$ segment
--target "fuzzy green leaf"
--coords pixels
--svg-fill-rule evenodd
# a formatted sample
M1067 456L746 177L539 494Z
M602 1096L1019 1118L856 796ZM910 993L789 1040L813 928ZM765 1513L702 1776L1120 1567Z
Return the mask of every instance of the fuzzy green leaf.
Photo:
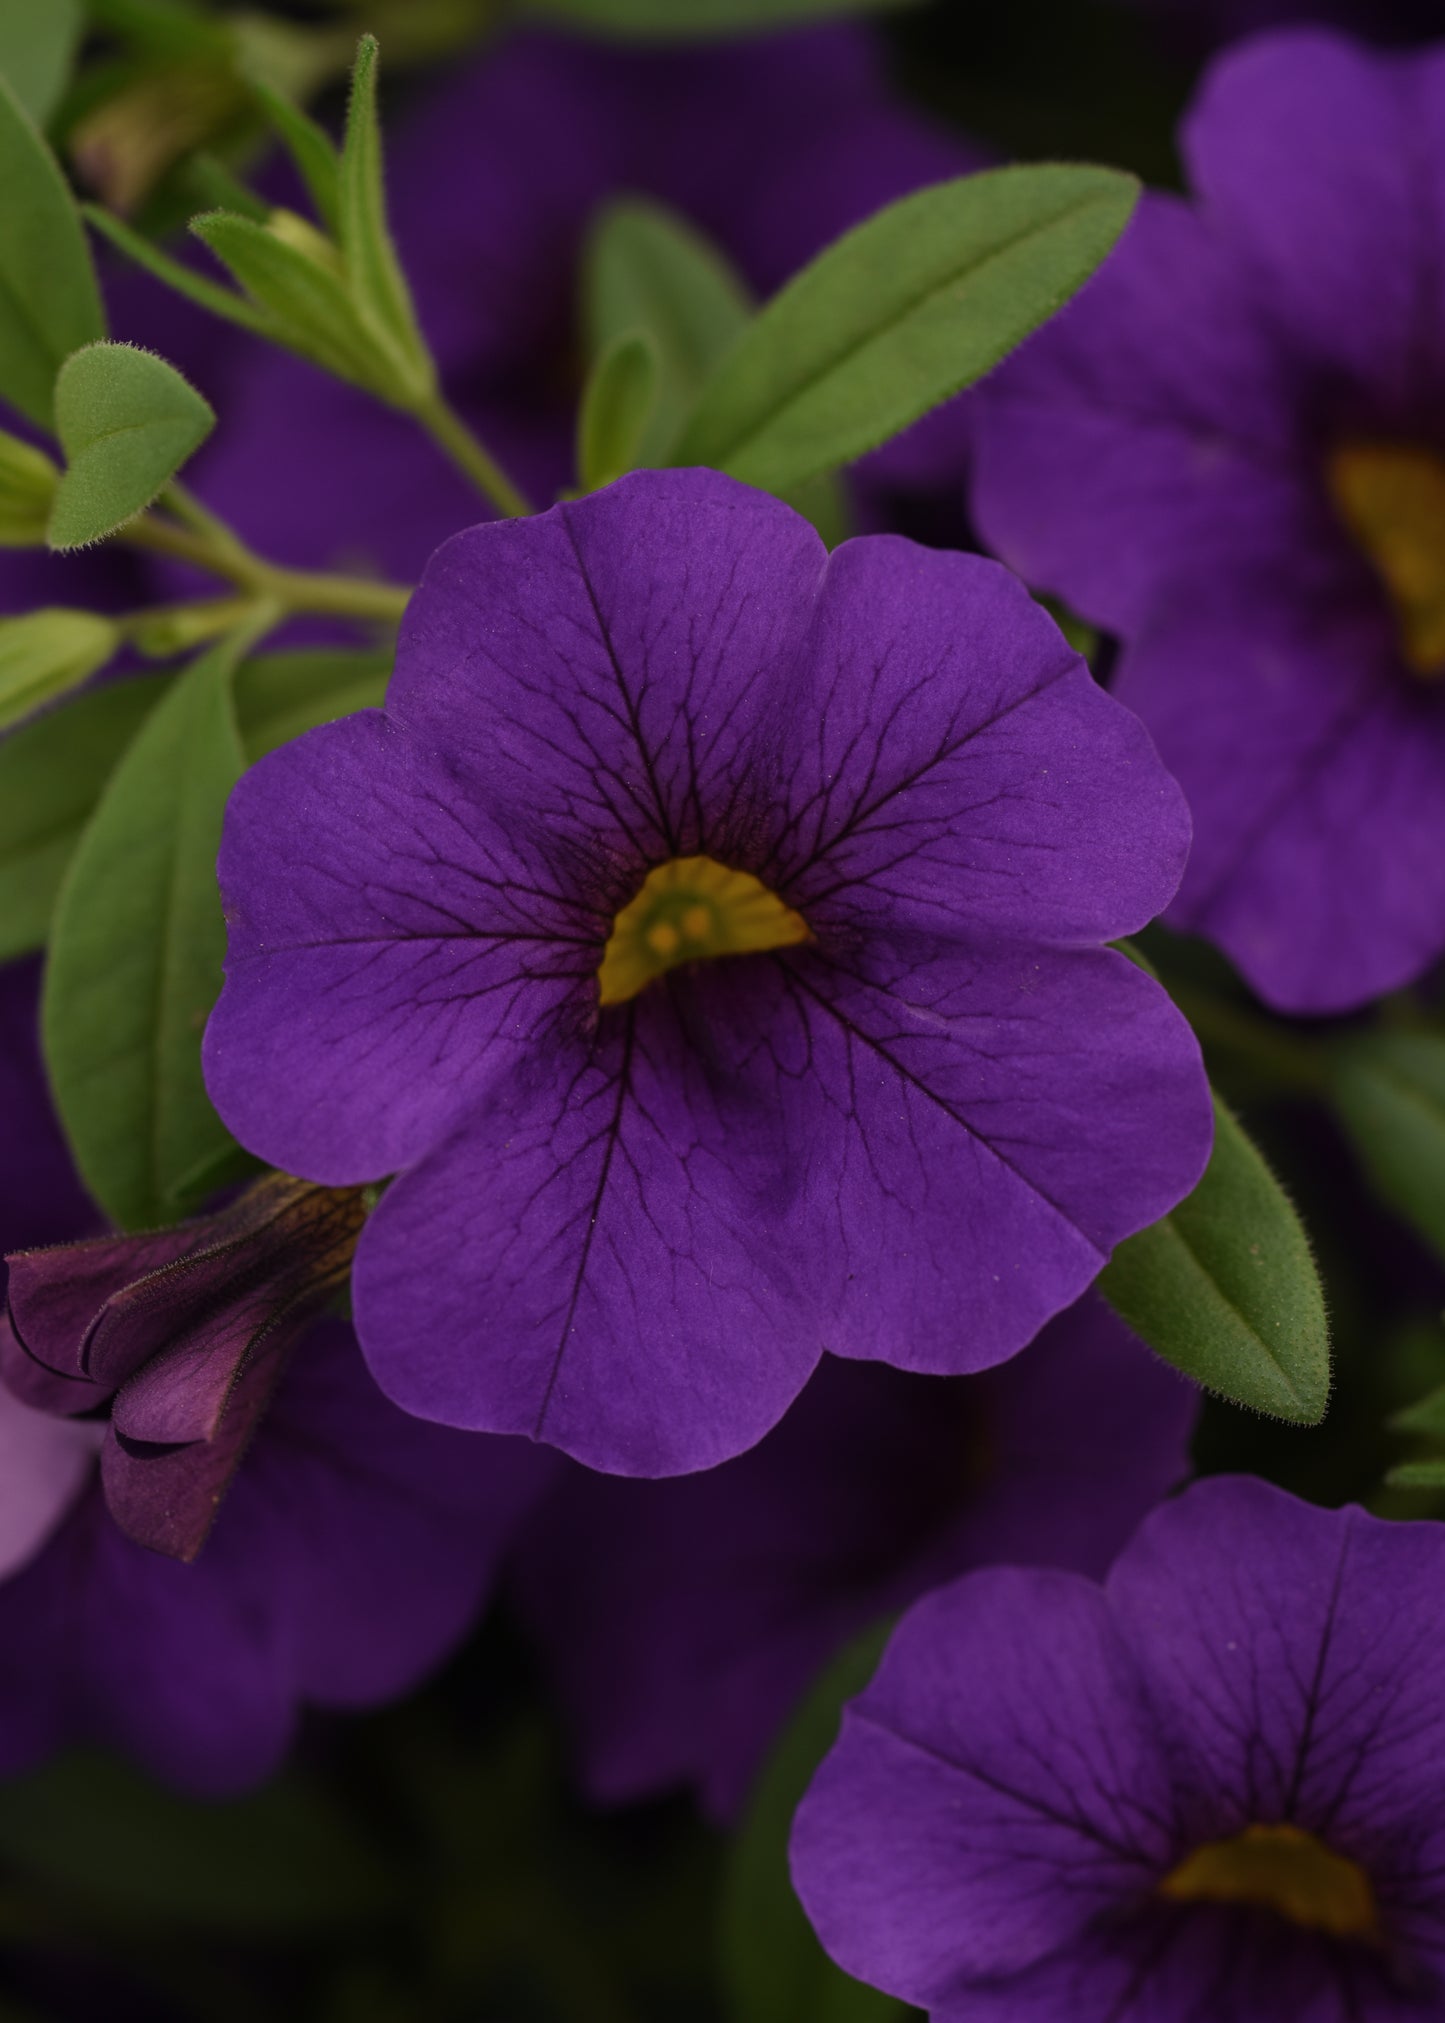
M378 46L374 37L365 35L358 46L339 173L339 240L347 283L361 317L381 333L416 377L413 398L422 398L433 380L429 355L418 329L411 298L388 228L383 184L381 135L376 101Z
M1271 1416L1310 1426L1323 1419L1330 1388L1329 1333L1323 1293L1303 1226L1259 1153L1230 1113L1215 1099L1215 1143L1207 1171L1191 1196L1160 1222L1121 1243L1097 1284L1122 1319L1162 1358L1213 1392Z
M215 412L174 367L156 355L124 343L98 342L75 353L62 367L55 389L55 423L67 463L56 491L48 528L49 545L61 551L101 540L147 508L215 427Z
M1375 1030L1347 1043L1335 1058L1332 1086L1336 1109L1378 1191L1440 1255L1445 1255L1445 1039L1435 1034Z
M337 154L328 135L313 119L279 92L263 82L252 79L252 89L291 156L304 181L323 225L334 233L340 230L340 193Z
M876 1668L890 1626L875 1626L847 1647L825 1668L785 1730L756 1787L725 1874L721 1916L721 1952L727 2023L893 2023L911 2013L903 2003L852 1979L825 1954L792 1888L787 1849L794 1815L820 1761L836 1739L843 1703L863 1690Z
M234 669L247 640L237 633L210 650L177 678L139 731L112 775L71 862L57 905L43 1003L43 1041L52 1088L79 1169L102 1208L122 1227L152 1226L175 1215L177 1183L229 1142L204 1090L200 1054L202 1030L221 982L225 934L215 870L225 802L244 765L230 691Z
M1082 286L1110 251L1133 211L1139 187L1127 174L1090 166L1030 165L972 175L921 190L887 207L829 247L763 308L711 378L673 452L673 463L709 465L778 492L860 457L990 370Z
M0 297L0 396L41 427L51 425L56 374L70 353L105 336L104 313L79 214L55 160L9 84L0 76Z

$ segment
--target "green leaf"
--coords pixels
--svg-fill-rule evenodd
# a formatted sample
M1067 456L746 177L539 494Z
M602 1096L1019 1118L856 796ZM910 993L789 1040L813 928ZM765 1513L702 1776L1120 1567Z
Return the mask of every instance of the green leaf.
M340 232L340 192L337 154L328 135L318 124L280 92L261 81L253 78L250 86L299 170L322 223L333 233Z
M78 1752L0 1790L0 1857L10 1874L42 1883L66 1903L168 1934L178 1929L280 1939L374 1915L395 1885L371 1848L324 1794L291 1777L240 1801L202 1803L181 1798L112 1757Z
M67 85L78 44L83 19L79 0L0 0L0 72L8 81L18 101L39 129L47 124Z
M120 634L114 622L85 610L46 607L15 618L0 619L0 730L7 729L50 701L79 686L109 661L120 645Z
M55 378L66 358L75 350L104 336L106 322L78 211L53 156L8 84L0 77L0 302L0 395L38 425L50 426Z
M641 330L620 334L599 357L587 381L579 413L577 456L580 486L585 490L596 490L641 465L640 450L653 409L658 377L658 356L650 338Z
M161 676L108 684L31 723L0 742L0 962L44 946L55 900L72 854L112 771L166 684Z
M43 1003L42 1032L51 1085L79 1169L102 1208L122 1227L149 1226L173 1217L177 1184L229 1142L204 1090L200 1057L201 1031L221 983L225 933L215 871L225 802L244 765L231 697L231 675L250 638L239 632L210 650L174 681L118 764L74 855L57 904Z
M731 1853L724 1881L721 1921L722 1968L728 2023L890 2023L911 2013L902 2002L853 1980L824 1953L791 1886L787 1850L794 1814L820 1761L836 1738L843 1703L861 1691L875 1671L890 1625L880 1624L846 1647L824 1671L787 1727L760 1780Z
M708 378L749 321L754 306L744 283L721 253L688 222L663 206L643 199L622 199L605 208L594 227L584 259L584 319L589 355L596 360L629 333L638 330L651 340L657 363L653 409L636 453L639 467L662 465Z
M1313 1426L1323 1418L1330 1389L1329 1333L1323 1294L1304 1228L1276 1180L1233 1116L1215 1099L1215 1145L1205 1174L1190 1197L1160 1222L1121 1243L1097 1284L1122 1319L1164 1360L1225 1398L1285 1420Z
M1445 1457L1401 1463L1389 1470L1385 1478L1386 1486L1394 1489L1445 1490Z
M1341 1047L1333 1064L1332 1091L1338 1114L1378 1192L1441 1254L1445 1256L1445 1038L1429 1033L1381 1030L1364 1033Z
M51 548L65 551L100 540L146 509L215 427L215 412L174 367L158 356L125 343L101 341L77 351L62 367L55 389L55 423L67 463L58 486L47 532Z
M261 337L272 337L272 318L253 302L197 274L167 254L111 213L94 204L81 207L85 220L136 265L210 313Z
M382 177L382 147L376 100L378 45L369 33L358 43L339 177L339 239L347 282L358 311L396 351L415 381L410 398L422 399L435 382L429 355L419 332L410 294L388 229Z
M830 246L762 309L712 377L673 453L674 463L710 465L777 492L863 455L987 372L1064 303L1100 265L1127 223L1139 194L1134 178L1102 167L1032 165L974 174L922 190L889 206Z
M880 12L916 4L918 0L524 0L523 12L539 18L562 20L602 34L624 37L694 37L748 34L798 23L867 12Z
M59 473L49 456L6 431L0 431L0 547L43 546Z
M235 684L237 717L248 764L311 729L364 708L381 706L393 662L390 653L318 649L261 655L244 663Z
M1415 1402L1392 1415L1388 1422L1392 1430L1436 1436L1445 1438L1445 1386L1441 1386Z

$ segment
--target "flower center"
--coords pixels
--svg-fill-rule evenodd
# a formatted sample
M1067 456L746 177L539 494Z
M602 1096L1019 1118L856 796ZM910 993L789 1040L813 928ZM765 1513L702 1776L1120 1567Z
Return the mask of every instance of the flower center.
M1327 462L1327 480L1331 498L1347 529L1378 573L1394 609L1403 657L1414 673L1427 678L1445 677L1445 460L1428 449L1412 445L1357 442L1339 447Z
M1335 1853L1311 1834L1288 1824L1253 1825L1233 1838L1205 1844L1185 1859L1160 1885L1160 1894L1174 1901L1243 1904L1271 1909L1297 1924L1340 1937L1379 1942L1380 1932L1374 1896L1367 1874L1354 1862Z
M722 956L758 952L796 944L812 938L805 920L751 874L728 868L707 855L671 859L651 870L637 894L616 916L599 971L600 1001L603 1006L627 1001L664 973L685 963Z

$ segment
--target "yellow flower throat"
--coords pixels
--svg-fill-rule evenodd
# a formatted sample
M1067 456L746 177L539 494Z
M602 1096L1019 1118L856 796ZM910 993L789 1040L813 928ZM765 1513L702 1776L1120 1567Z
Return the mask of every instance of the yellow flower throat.
M812 937L804 919L751 874L728 868L710 857L702 855L669 860L651 870L637 894L616 916L599 971L600 1001L603 1007L629 1000L667 971L694 961L775 949L807 941Z
M1327 486L1338 514L1380 578L1394 610L1403 658L1414 673L1429 680L1445 676L1445 459L1428 448L1407 444L1356 442L1337 448L1327 464Z
M1380 1943L1381 1935L1373 1891L1367 1875L1356 1863L1332 1851L1313 1835L1289 1824L1252 1825L1233 1838L1205 1844L1185 1859L1160 1885L1160 1894L1173 1901L1249 1905L1274 1911L1296 1924L1338 1937Z

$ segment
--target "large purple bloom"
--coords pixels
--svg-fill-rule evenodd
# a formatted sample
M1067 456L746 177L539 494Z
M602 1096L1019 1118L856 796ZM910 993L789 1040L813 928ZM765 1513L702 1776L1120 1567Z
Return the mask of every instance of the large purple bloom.
M666 1483L639 1483L572 1470L529 1526L517 1562L517 1593L578 1743L585 1786L594 1800L617 1803L695 1782L713 1818L735 1815L767 1750L807 1685L845 1640L971 1567L997 1562L1058 1565L1100 1576L1137 1522L1184 1473L1198 1394L1142 1348L1092 1295L1003 1368L960 1381L913 1376L881 1366L826 1360L780 1425L749 1453L715 1470Z
M1358 1510L1319 1511L1246 1477L1202 1483L1147 1520L1102 1587L1065 1572L989 1569L928 1597L906 1617L800 1808L793 1836L794 1879L826 1947L850 1971L928 2009L939 2023L1197 2023L1425 2023L1445 2012L1445 1699L1436 1658L1445 1629L1445 1527L1383 1524Z
M991 544L1033 581L1051 587L1127 642L1116 690L1148 723L1192 803L1196 844L1171 920L1216 941L1275 1006L1305 1013L1343 1010L1417 977L1445 947L1445 409L1445 52L1409 58L1371 54L1329 34L1300 32L1248 44L1213 68L1183 135L1198 202L1150 198L1114 259L1074 305L991 380L981 396L975 512Z
M41 1419L0 1390L0 1459L11 1443L29 1458L30 1552L22 1550L20 1513L0 1505L0 1643L0 1774L14 1774L67 1743L87 1739L118 1747L181 1788L217 1796L257 1782L277 1767L303 1705L360 1708L405 1693L447 1654L471 1625L512 1533L544 1481L543 1457L521 1442L486 1441L420 1422L389 1405L370 1380L349 1330L332 1321L318 1325L290 1363L201 1557L191 1566L147 1552L118 1531L85 1456L96 1451L99 1430L86 1422Z
M383 1388L424 1417L543 1438L610 1472L660 1475L714 1464L754 1443L796 1395L823 1350L949 1373L1009 1357L1093 1278L1113 1243L1166 1211L1198 1178L1210 1133L1194 1038L1155 985L1102 943L1140 927L1172 893L1188 840L1183 805L1136 720L1101 692L1046 617L997 564L875 536L826 553L810 526L778 501L711 472L643 474L538 519L472 529L441 549L408 613L387 706L316 731L255 767L232 797L219 870L230 927L227 984L205 1040L211 1094L242 1141L289 1171L343 1186L403 1169L362 1233L354 1281L359 1332Z

